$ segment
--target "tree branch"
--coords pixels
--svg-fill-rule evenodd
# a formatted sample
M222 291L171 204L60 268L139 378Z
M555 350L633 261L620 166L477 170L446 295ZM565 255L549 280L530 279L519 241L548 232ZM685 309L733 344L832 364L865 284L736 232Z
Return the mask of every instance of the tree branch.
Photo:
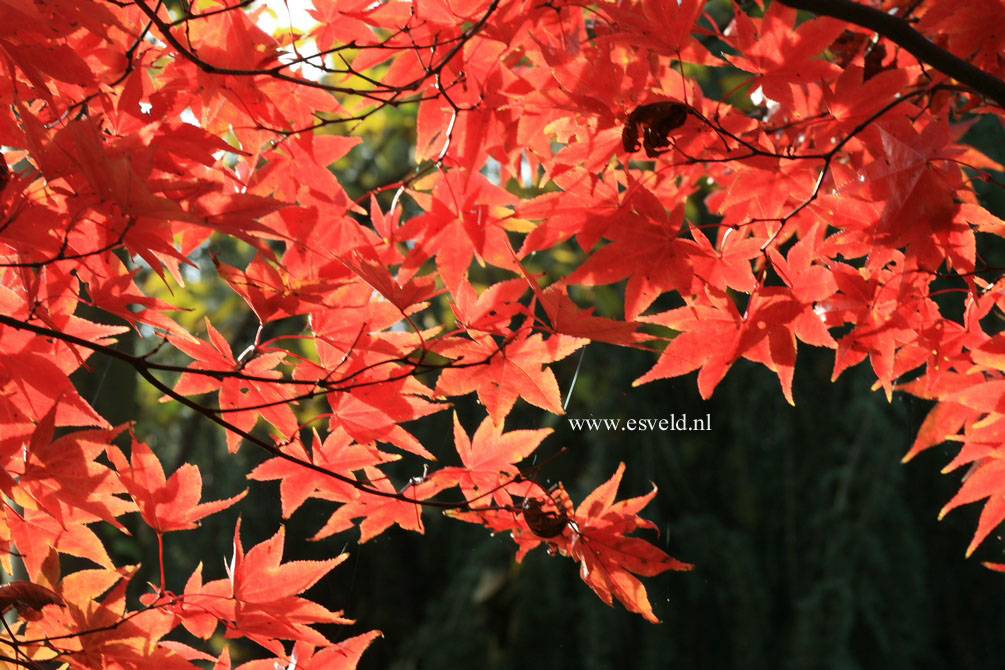
M153 370L162 370L166 367L109 346L92 342L68 333L0 314L0 325L73 344L127 363L149 384L167 396L273 456L345 483L364 493L429 507L466 510L475 499L458 502L448 502L416 499L406 496L403 492L385 491L370 485L369 481L357 479L331 470L283 451L280 446L272 444L233 424L222 416L226 411L219 408L208 407L177 392L153 374ZM236 376L230 371L211 371L203 373L219 378ZM490 358L483 361L448 364L454 367L485 364ZM280 380L266 378L246 377L272 383ZM181 371L196 372L179 366L167 366ZM246 410L254 408L249 407L237 408Z
M860 4L851 0L776 0L783 5L838 19L871 30L901 47L923 62L969 87L983 96L996 102L998 106L1005 108L1005 82L937 46L913 28L906 20Z

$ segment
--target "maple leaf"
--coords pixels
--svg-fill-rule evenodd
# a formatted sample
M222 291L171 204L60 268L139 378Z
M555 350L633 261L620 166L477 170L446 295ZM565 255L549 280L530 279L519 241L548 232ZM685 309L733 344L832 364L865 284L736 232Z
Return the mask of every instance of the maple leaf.
M850 130L876 112L902 88L909 77L908 73L898 69L883 71L870 78L865 78L864 68L857 66L852 66L847 68L833 84L833 90L829 85L823 92L829 110L841 130ZM819 135L823 137L824 133L833 134L835 129L829 126Z
M623 212L621 198L616 185L598 180L575 166L556 178L564 190L545 193L520 203L516 206L516 213L520 218L542 221L526 237L519 253L521 258L532 252L550 248L574 235L578 235L580 244L584 248L592 248L600 234L610 228ZM583 201L593 204L589 209L583 207Z
M857 324L852 331L838 339L832 380L836 378L847 368L869 357L876 376L889 397L892 393L897 350L918 339L913 322L921 321L919 303L926 292L917 285L925 280L916 273L900 273L890 268L903 263L903 256L897 252L887 267L877 270L870 268L860 271L845 265L835 266L833 274L839 290L833 297L818 303L818 311L823 313L828 327L849 322Z
M125 426L105 431L77 431L54 440L56 406L54 406L38 424L23 452L24 464L16 486L9 494L22 507L43 510L57 520L62 521L67 508L76 508L76 522L104 520L121 531L128 532L116 517L136 510L136 506L116 496L126 491L112 470L96 460L110 446L111 441L124 430Z
M435 256L440 275L448 288L454 291L464 276L473 258L504 268L512 268L515 258L499 216L509 216L510 210L504 208L514 204L513 196L493 185L479 173L465 170L454 170L440 176L433 189L432 199L428 212L410 220L401 226L397 233L398 239L415 241L415 246L406 257L398 278L399 282L410 279L426 260Z
M613 597L620 601L627 609L639 613L648 621L658 623L647 597L645 589L634 575L651 576L670 570L690 570L693 566L675 559L646 541L626 535L640 528L655 528L654 524L636 516L656 495L656 487L648 494L614 503L614 499L625 468L623 461L609 480L597 488L582 501L571 518L576 524L568 549L570 556L581 563L581 577L605 603L611 604Z
M654 0L646 0L641 3L641 13L634 6L631 12L617 6L602 6L599 11L609 15L615 25L625 33L625 39L635 44L689 63L712 64L716 61L700 42L694 39L692 32L695 23L702 14L705 7L705 0L686 0L672 5Z
M316 646L328 646L330 642L310 625L322 623L348 624L353 622L299 595L311 587L349 556L344 553L332 559L320 561L282 561L286 530L281 526L275 535L245 552L240 537L240 519L235 527L234 552L226 567L228 577L202 584L200 566L186 584L181 611L186 625L198 636L209 637L220 620L228 624L226 638L245 636L278 655L283 654L282 639L300 641Z
M113 563L99 537L87 524L94 521L94 517L80 509L72 507L61 511L58 519L42 510L25 509L21 515L8 507L4 512L11 539L17 546L29 575L37 574L49 550L53 548L59 552L86 559L106 568L113 568Z
M737 344L741 328L741 318L732 301L727 298L721 307L696 304L654 315L641 317L640 320L665 326L680 331L669 343L652 369L633 382L634 387L654 380L679 376L700 368L698 387L703 398L708 398L738 356Z
M972 421L980 416L979 412L964 405L952 402L941 402L934 405L922 423L911 447L901 461L906 462L924 450L942 443L957 433L964 424Z
M1005 452L996 448L988 448L983 456L968 472L959 491L939 512L939 519L943 518L947 513L958 506L987 498L978 521L977 529L966 551L968 557L972 554L980 543L998 526L1005 520Z
M80 351L57 341L49 341L3 325L4 348L0 352L0 396L13 405L19 413L34 420L40 420L55 406L55 425L95 426L108 429L109 424L82 398L67 376L81 366L90 354L88 350ZM48 320L56 330L100 344L113 344L112 335L123 332L122 328L94 323L72 315L51 315ZM0 287L0 315L9 315L13 318L28 319L28 308L13 291L6 287Z
M569 284L608 284L628 277L625 305L625 317L631 321L649 307L658 296L671 290L690 292L693 275L687 253L691 248L686 241L679 240L678 236L683 219L683 207L677 207L666 220L652 222L637 216L628 217L605 234L612 242L590 256L567 280Z
M821 319L813 310L811 306L798 299L790 289L781 287L763 287L751 296L743 326L736 347L736 353L750 360L762 363L778 375L786 400L793 406L792 383L797 353L797 337L807 343L819 346L837 347Z
M282 514L286 519L309 498L313 497L340 502L347 502L355 498L357 490L351 485L281 457L274 457L256 466L248 475L249 479L263 481L279 479ZM335 426L322 442L316 430L312 432L312 443L310 454L298 440L282 447L282 451L304 462L311 463L334 473L354 479L353 471L395 460L395 456L381 452L374 447L355 443L346 431L340 426Z
M234 553L229 569L234 598L244 604L280 603L294 595L301 593L312 586L332 569L347 558L347 553L325 561L297 561L282 563L285 530L282 526L273 537L257 545L245 555L240 539L240 521L235 528ZM298 604L313 609L307 601ZM287 605L285 614L292 614Z
M435 473L438 478L458 484L470 505L476 501L478 506L483 506L489 502L488 495L499 504L504 506L511 503L511 498L505 490L505 484L514 479L519 472L514 465L529 456L552 431L551 429L504 431L502 422L496 423L489 416L484 419L471 438L464 431L455 412L453 418L453 430L455 447L464 467L460 468L443 468Z
M943 36L952 52L972 60L977 67L1000 74L1002 66L999 56L1005 47L1005 17L993 0L977 0L960 7L955 12L949 3L936 3L924 13L919 22L919 29L927 34L937 33Z
M368 23L354 15L372 8L370 4L364 0L356 0L352 2L335 3L315 3L315 8L307 11L319 24L312 29L312 33L321 49L330 49L335 42L344 43L358 42L364 44L374 39L374 34Z
M227 422L246 433L252 430L261 416L278 429L284 438L291 436L298 430L298 423L290 405L298 391L292 386L264 383L261 379L280 379L283 375L274 368L286 361L289 352L281 349L258 348L254 357L240 363L235 358L228 342L207 319L208 343L186 333L182 336L169 335L168 339L177 347L195 360L189 367L194 370L209 372L217 371L234 372L241 370L246 376L229 375L221 377L213 374L183 373L174 388L175 392L184 395L199 394L219 390L220 408L226 412L224 417ZM236 432L228 430L226 434L228 448L233 454L241 445L241 436Z
M236 617L237 604L233 597L233 588L229 579L219 579L204 583L202 577L202 563L200 562L187 580L181 598L169 601L171 610L178 616L183 627L191 634L202 639L208 639L212 637L221 622L233 622ZM147 594L143 599L144 604L151 606L158 605L164 596ZM230 570L230 566L225 560L225 566Z
M159 533L197 528L200 519L229 507L244 497L247 490L229 499L200 503L203 482L197 465L184 463L167 480L159 460L148 446L134 438L132 442L131 455L128 463L120 450L110 444L107 450L108 456L119 472L119 476L125 488L136 503L145 522Z
M754 74L752 86L762 88L765 96L780 103L787 109L795 108L793 87L835 76L840 71L835 65L815 57L838 37L844 28L843 23L827 18L814 18L795 27L796 11L779 3L771 3L761 20L752 19L742 12L735 13L735 35L729 40L742 55L722 55L735 67Z
M330 283L303 281L291 276L284 268L275 268L259 256L250 263L244 272L221 262L214 256L213 261L220 276L240 295L245 299L263 324L276 319L286 318L308 311L312 303L322 303L326 289L331 287Z
M476 330L496 334L506 334L511 319L519 314L527 315L527 308L518 300L527 290L526 282L519 278L492 284L478 295L469 282L463 282L458 286L451 306L459 324L469 331Z
M955 159L963 150L952 145L953 135L946 120L929 122L918 133L914 127L900 120L878 125L869 131L878 134L876 160L864 167L864 188L868 189L873 199L885 201L882 217L877 223L881 237L889 234L891 247L907 246L909 258L916 258L919 267L934 270L946 259L961 272L970 272L974 270L976 253L974 234L968 225L955 217L954 192L962 186L962 173Z
M348 257L342 258L342 262L375 290L404 313L410 308L430 299L436 294L434 280L428 277L411 279L403 285L399 285L373 251L364 246L353 250Z
M692 227L689 231L697 248L688 255L695 276L704 280L709 285L721 291L725 291L729 288L745 292L752 292L757 285L749 261L761 255L761 241L756 238L746 236L732 229L725 229L719 239L718 248L714 247L699 227Z
M538 294L540 304L547 314L554 332L578 338L587 338L594 341L630 346L648 338L643 334L637 332L637 324L625 322L615 319L593 315L593 308L581 309L569 298L564 282L553 284Z
M495 532L508 532L519 546L518 561L535 547L547 543L551 549L580 563L580 576L604 602L610 606L615 598L631 611L638 613L650 622L658 623L644 587L636 576L653 576L669 570L690 570L693 566L673 558L651 543L629 534L641 528L656 529L654 525L637 514L655 497L656 487L646 495L614 503L614 499L624 471L622 462L611 479L598 487L573 510L571 501L559 484L557 492L545 492L532 483L523 487L525 498L521 517L509 511L477 510L469 512L452 512L449 516L472 522L485 524ZM548 526L553 521L562 522L555 532ZM529 511L546 515L536 520Z
M420 476L417 483L410 482L398 492L387 477L377 468L368 466L363 468L362 484L378 493L362 491L350 501L338 508L311 540L319 540L353 526L352 519L363 517L360 527L361 534L360 543L366 542L395 524L406 530L424 533L424 527L421 517L421 501L426 500L452 484L441 477L426 479Z
M289 656L282 656L277 659L266 659L245 663L240 666L241 670L313 670L325 670L329 668L341 668L349 670L356 667L362 654L373 641L382 635L379 631L371 631L342 640L335 644L319 649L305 642L296 642Z
M328 393L328 400L334 414L333 422L341 427L359 443L378 441L389 443L401 449L430 460L436 458L418 440L404 429L400 424L446 409L447 405L428 401L423 397L430 391L418 381L410 377L397 378L370 385L364 384L358 378L356 387L345 393Z
M159 640L171 630L172 614L155 609L137 612L126 618L126 590L135 568L80 570L59 578L57 561L47 561L42 581L65 603L63 608L47 608L44 616L28 623L24 631L29 638L49 639L59 641L49 647L49 653L41 658L52 658L53 648L57 653L55 658L70 658L81 667L162 667L171 670L193 670L197 667L188 662L172 648L161 644ZM76 635L81 630L90 631L87 635Z
M462 520L486 525L496 533L508 532L519 547L517 558L518 562L531 550L546 543L550 552L567 556L580 563L580 576L608 606L616 599L631 611L638 613L650 622L658 623L644 587L636 576L653 576L669 570L690 570L693 566L673 558L651 543L629 535L640 528L657 529L654 524L637 515L656 496L656 486L647 495L613 502L626 466L621 462L614 475L585 498L575 510L561 484L546 492L533 482L515 484L507 489L524 498L519 514L496 508L486 510L450 511L447 515Z
M790 289L795 299L804 304L809 305L829 298L839 289L830 269L814 262L819 244L819 233L823 230L816 225L813 230L790 248L785 258L774 246L767 251L775 270Z
M446 396L463 395L477 390L479 400L488 410L494 422L500 423L519 397L532 404L555 414L563 414L557 381L552 371L545 366L568 356L586 343L584 339L558 335L546 339L524 329L501 351L498 344L488 335L476 336L470 340L459 339L441 340L436 346L437 353L455 359L456 363L467 367L451 367L444 370L437 381L436 392Z

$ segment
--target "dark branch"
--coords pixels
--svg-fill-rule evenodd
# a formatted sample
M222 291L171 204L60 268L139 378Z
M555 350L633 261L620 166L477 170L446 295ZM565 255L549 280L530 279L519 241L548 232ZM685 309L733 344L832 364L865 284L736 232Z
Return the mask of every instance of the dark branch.
M857 3L851 0L776 0L783 5L838 19L871 30L901 47L923 62L958 81L1005 108L1005 81L993 76L934 44L917 31L904 19Z
M133 367L136 373L152 386L167 396L273 456L345 483L362 492L381 497L442 509L468 509L470 501L448 502L415 499L400 493L386 491L370 486L370 482L338 473L283 451L280 446L268 442L224 419L220 409L207 407L177 392L154 375L152 370L160 370L164 368L137 356L63 332L0 314L0 325L73 344L122 361ZM212 371L209 376L234 376L230 371ZM478 365L487 363L491 358L470 363L458 363L455 365ZM267 382L279 381L266 378L255 378ZM195 370L179 368L189 372Z
M335 93L345 93L359 96L386 105L397 106L405 101L398 99L405 91L416 91L428 80L443 71L447 65L484 26L497 8L500 0L493 0L478 21L471 25L455 38L430 46L434 48L453 42L453 46L436 62L431 61L425 68L425 72L409 83L395 86L387 86L371 80L372 83L380 84L375 90L367 91L360 88L338 86L308 79L286 72L295 64L310 61L326 52L298 58L291 62L280 62L268 67L248 68L222 67L209 62L198 56L194 49L185 46L172 30L177 22L172 23L159 17L157 11L160 6L150 7L142 0L133 0L135 4L158 29L165 41L173 47L179 56L187 60L206 73L246 77L265 76L296 85L315 88ZM389 48L404 51L421 49L420 45L403 46L399 47L385 43L377 45L358 45L358 48ZM219 11L230 11L244 7L243 3L223 8ZM350 68L344 71L357 76L361 75Z

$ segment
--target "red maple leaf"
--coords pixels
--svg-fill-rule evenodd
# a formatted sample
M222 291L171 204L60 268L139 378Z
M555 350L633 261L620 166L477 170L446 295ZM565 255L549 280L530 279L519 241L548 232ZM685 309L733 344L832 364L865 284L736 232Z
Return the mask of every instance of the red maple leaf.
M732 300L727 298L720 306L695 304L639 319L681 331L669 343L652 369L632 383L637 386L657 379L679 376L700 368L698 384L702 397L708 398L738 356L736 349L741 326L741 318Z
M515 200L510 194L494 185L479 173L466 170L453 170L437 178L428 212L408 221L397 230L398 240L415 240L415 246L404 260L398 282L410 279L429 258L435 256L439 273L448 288L453 292L463 279L473 258L502 268L513 268L516 256L510 246L501 218L512 213L504 207L515 205Z
M593 315L594 308L581 309L568 297L567 287L563 282L550 285L538 294L538 299L548 318L553 332L578 338L585 338L595 341L632 346L646 339L644 334L637 332L637 324L616 319Z
M185 463L167 479L159 460L148 446L134 438L131 449L131 457L128 462L119 449L111 445L107 450L110 459L118 471L121 481L137 505L145 522L159 533L197 528L200 519L229 507L244 497L247 490L229 499L200 503L203 482L197 465Z
M24 469L18 478L16 488L7 493L22 507L41 509L65 525L67 521L66 514L71 507L77 511L73 515L75 522L104 520L125 533L125 529L116 517L136 509L135 505L116 496L127 491L113 471L98 461L98 457L108 449L112 440L124 430L125 426L109 430L77 431L53 440L56 405L39 423L23 451Z
M64 603L63 607L46 607L43 616L28 622L24 632L27 638L41 638L57 642L46 645L47 657L52 657L52 649L60 652L60 658L72 657L80 667L95 668L113 666L126 667L158 667L182 670L192 670L195 666L188 663L171 648L160 643L173 626L171 613L157 609L138 611L126 616L126 591L135 568L79 570L61 577L57 560L47 560L36 581L52 591ZM79 631L89 631L88 635L79 635Z
M414 306L419 306L436 295L435 281L430 277L413 278L403 284L399 284L391 274L385 263L378 258L375 251L368 247L359 247L341 258L342 262L383 297L404 313Z
M978 454L971 453L966 459L957 459L943 470L946 471L959 465L964 460L973 459L973 463L963 480L960 490L940 511L938 518L942 518L951 510L961 505L987 499L982 510L975 533L966 551L968 557L972 554L980 543L998 526L1005 520L1005 450L996 447L982 446ZM1005 435L1005 424L1000 417L996 431L999 439Z
M765 12L763 19L752 19L743 12L735 12L734 31L728 40L742 55L723 55L731 64L742 70L755 74L752 86L761 88L766 98L780 102L785 109L797 109L792 88L835 76L841 72L838 66L815 57L836 39L845 27L842 23L826 17L814 18L795 27L797 11L780 3L772 3Z
M651 543L629 535L640 528L656 529L655 525L637 515L656 495L656 486L646 495L617 502L614 499L624 471L622 462L611 479L598 487L575 509L561 485L547 492L531 481L512 486L514 493L522 488L525 503L511 511L498 509L452 512L450 516L466 521L485 524L495 532L508 532L519 546L516 560L521 560L529 550L546 543L552 551L567 556L580 563L580 576L608 606L615 598L631 611L639 613L650 622L658 623L644 587L636 576L653 576L669 570L690 570L693 566L675 559Z
M471 438L467 435L454 412L453 427L455 447L464 467L443 468L434 474L452 485L459 485L469 505L486 506L493 500L500 505L506 506L512 504L512 498L506 491L506 484L512 482L519 472L514 465L534 452L542 440L552 433L551 429L504 431L502 422L496 423L486 416Z
M496 283L490 286L478 295L470 283L462 282L453 294L452 308L459 324L469 331L476 330L501 335L508 333L510 321L519 314L528 314L527 307L518 301L527 290L527 283L519 278Z
M195 634L205 636L212 633L219 620L227 625L227 637L248 637L276 654L284 653L279 639L300 641L316 646L327 646L331 643L310 625L325 623L347 624L352 622L299 595L311 587L349 556L344 553L332 559L321 561L282 561L286 531L281 527L274 536L253 547L246 554L240 539L240 520L235 527L234 553L227 565L228 578L202 584L200 568L195 572L187 583L179 611Z
M656 486L648 494L614 503L614 499L625 468L623 461L611 479L598 487L582 501L571 518L575 525L569 533L568 551L570 556L581 563L581 577L609 605L614 597L631 611L641 614L646 620L657 623L644 587L635 575L652 576L668 570L690 570L693 566L673 558L657 547L637 537L627 536L639 528L656 529L655 525L639 517L638 512L652 500L656 493Z
M242 271L221 262L214 256L213 261L218 273L250 306L263 324L276 319L284 318L305 312L315 305L323 302L324 297L331 288L333 283L330 278L323 282L319 280L312 282L303 280L291 275L287 268L276 268L261 257L257 257Z
M173 389L176 393L184 395L200 394L219 390L219 403L227 422L246 433L252 430L261 416L277 429L285 440L295 434L299 425L290 405L299 391L293 385L273 384L265 380L279 380L283 376L276 368L287 360L288 352L282 349L257 348L247 360L237 362L227 341L207 319L208 343L187 334L183 336L171 335L168 340L195 360L189 367L197 372L184 372ZM241 445L241 435L228 429L226 436L228 448L233 454ZM203 373L214 371L232 373L223 376ZM235 375L239 370L244 376Z
M762 287L751 297L737 347L737 353L750 360L763 364L778 375L786 400L793 405L792 384L797 352L797 337L810 345L836 347L823 321L813 310L812 304L802 303L788 287Z
M99 536L87 524L95 520L93 516L78 508L70 508L61 512L59 519L41 510L25 509L21 515L8 506L4 510L6 523L10 531L10 537L17 546L29 575L35 575L51 549L66 554L86 559L106 568L112 568L113 564Z
M362 654L375 639L381 636L381 632L375 630L348 638L320 649L306 642L299 641L294 644L291 653L274 659L264 659L243 663L239 670L303 670L326 670L330 668L336 668L348 670L355 668ZM213 670L230 670L229 653L226 662L216 665Z
M524 329L502 351L497 342L487 335L479 336L469 340L458 338L440 341L436 346L437 353L455 359L458 365L444 370L437 381L436 391L446 396L461 395L477 391L480 402L486 406L492 419L498 423L508 414L518 397L536 406L556 414L563 414L557 381L553 373L546 365L566 357L584 344L586 340L559 335L546 339Z
M360 523L361 543L365 542L395 524L404 529L424 533L424 527L421 517L422 508L420 503L451 485L449 481L436 477L427 479L418 476L417 483L409 482L398 492L387 476L376 467L365 467L362 471L364 476L360 480L364 486L380 493L361 491L350 501L338 508L312 539L318 540L352 527L354 518L364 517Z
M669 216L653 221L637 216L626 215L620 223L603 234L612 242L595 252L566 280L571 284L585 284L594 285L609 284L628 277L625 304L625 318L632 320L649 307L659 295L672 290L679 290L684 293L690 292L693 274L688 257L694 243L678 238L683 218L683 207L676 207Z
M953 144L954 134L964 129L951 130L946 120L931 121L919 131L902 116L893 118L868 130L876 134L876 159L864 167L862 188L868 191L870 199L885 202L881 219L874 224L881 239L889 236L888 244L892 247L906 247L908 257L923 269L936 270L945 259L960 272L972 272L975 266L976 244L973 232L967 223L956 217L955 192L964 189L964 175L956 161L964 151Z
M280 479L280 495L282 514L286 519L309 498L313 497L340 502L348 502L356 496L357 489L350 484L286 459L277 456L269 459L254 468L248 475L249 479L261 481ZM313 464L332 472L354 480L353 472L364 468L395 460L395 456L381 452L375 447L355 443L342 427L336 425L322 442L317 432L313 430L310 454L298 439L281 447L283 452L303 462Z

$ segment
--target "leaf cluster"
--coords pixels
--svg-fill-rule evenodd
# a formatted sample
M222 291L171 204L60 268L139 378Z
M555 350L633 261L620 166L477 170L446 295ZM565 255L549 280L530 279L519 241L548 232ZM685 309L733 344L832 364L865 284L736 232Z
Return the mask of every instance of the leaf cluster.
M1004 292L994 258L1005 223L981 203L976 182L998 186L999 163L960 139L977 118L1004 119L994 85L1002 77L1000 5L958 12L951 1L881 3L898 22L856 22L855 5L838 16L801 17L788 1L732 10L724 24L707 17L703 0L584 3L573 0L315 1L312 26L263 31L249 3L52 2L1 3L0 240L0 562L11 573L17 558L27 576L4 597L23 614L0 638L5 662L31 669L55 662L83 668L232 666L230 647L213 648L214 636L252 641L271 657L240 667L353 667L377 630L333 643L318 627L352 622L303 595L346 557L283 562L285 529L245 551L237 521L225 578L204 580L199 562L179 594L167 589L163 542L238 503L245 494L201 503L203 472L186 461L168 476L141 423L112 425L78 391L95 355L124 364L149 390L221 429L230 454L252 445L268 456L247 478L278 481L284 518L312 499L328 506L314 540L358 527L363 543L395 526L420 533L431 509L512 537L517 561L537 547L568 558L599 598L658 622L641 578L693 567L668 555L642 512L657 492L618 500L625 463L576 503L563 486L538 483L549 462L533 458L550 430L505 430L518 401L555 416L564 411L555 366L594 342L653 351L656 361L636 386L696 372L705 399L742 358L770 369L790 405L800 344L834 349L832 378L867 360L878 390L907 392L935 403L907 457L948 440L961 446L946 470L968 469L945 509L985 501L968 555L1005 519L1005 376ZM389 184L365 184L363 194L342 181L361 136L331 132L416 108L414 161ZM135 604L126 595L135 567L115 565L97 528L126 532L120 517L135 512L158 542L160 577ZM193 277L231 290L253 335L237 346L212 308L198 327L177 312L191 306L169 290ZM450 438L421 441L411 426L473 394L485 411L473 434L455 414ZM749 100L707 95L684 66L743 77ZM601 314L577 301L624 283L623 314ZM954 68L963 57L982 77ZM237 249L230 259L211 254L214 248ZM132 349L115 346L131 330Z

